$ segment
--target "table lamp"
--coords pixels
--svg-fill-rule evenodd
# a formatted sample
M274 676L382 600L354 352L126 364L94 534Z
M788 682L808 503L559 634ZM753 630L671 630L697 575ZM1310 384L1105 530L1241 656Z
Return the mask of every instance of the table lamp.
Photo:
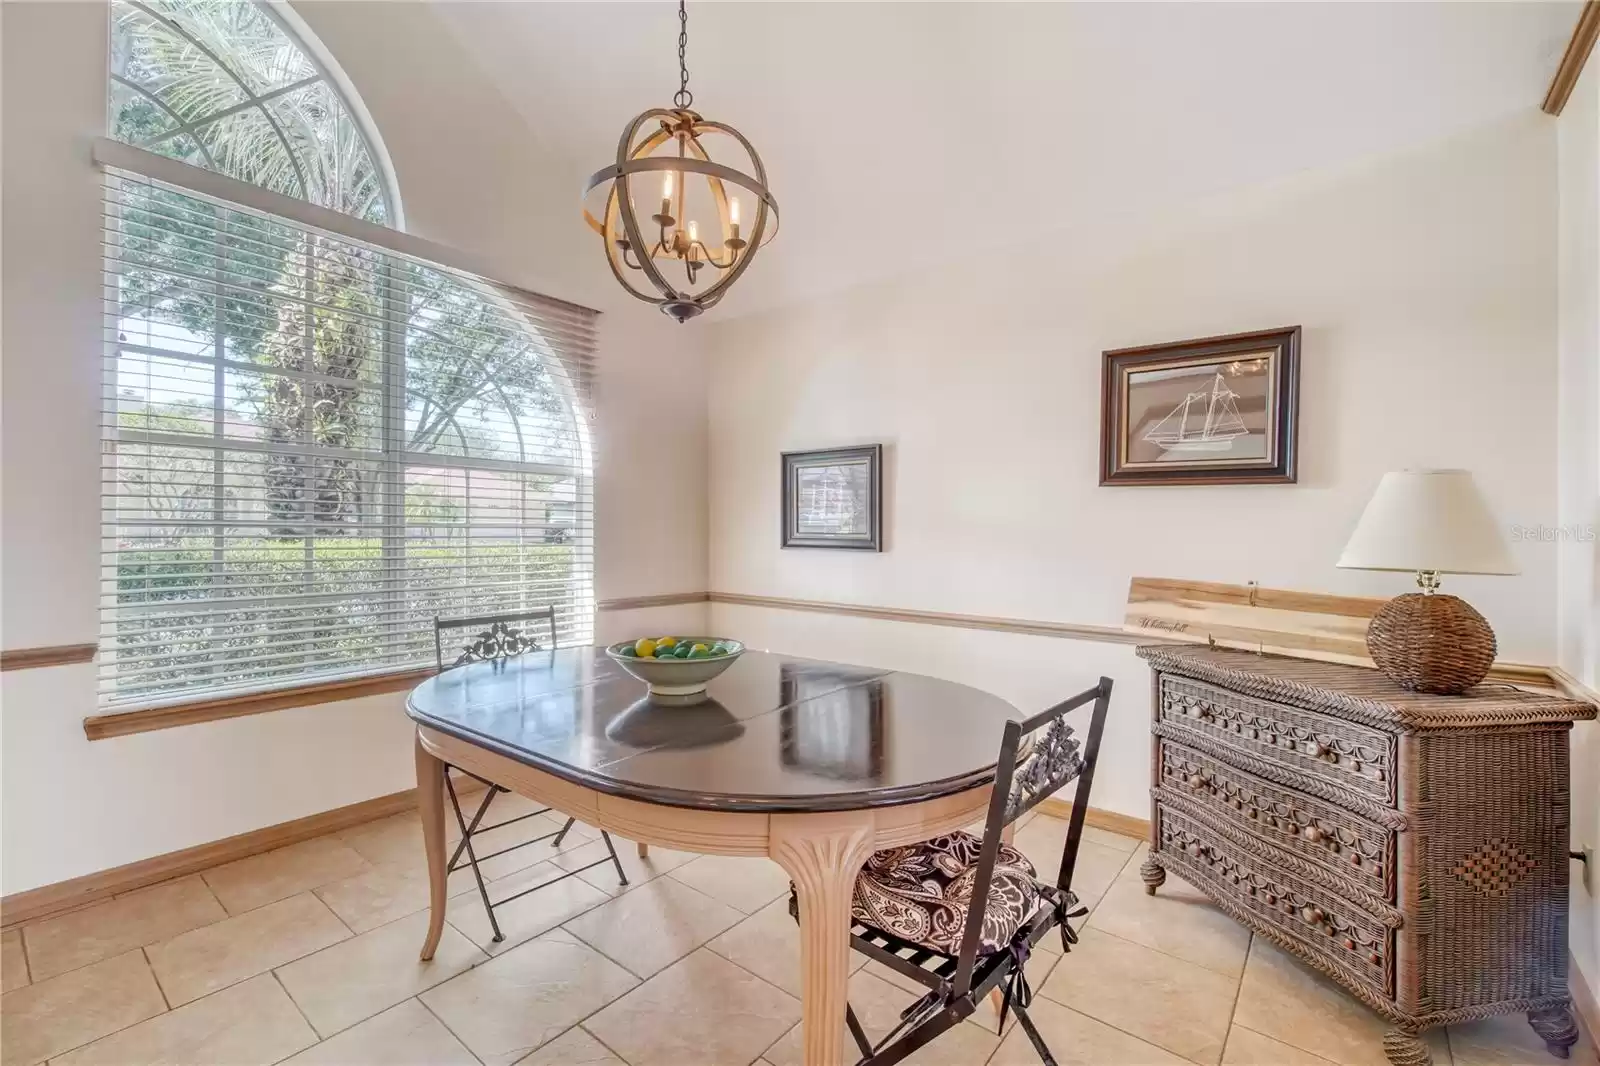
M1370 622L1365 640L1372 659L1391 680L1408 690L1439 694L1460 694L1485 678L1497 652L1494 632L1481 614L1460 598L1437 592L1440 574L1512 575L1518 572L1498 525L1468 470L1406 470L1386 473L1360 518L1337 564L1339 568L1415 572L1420 591L1395 597L1384 604Z

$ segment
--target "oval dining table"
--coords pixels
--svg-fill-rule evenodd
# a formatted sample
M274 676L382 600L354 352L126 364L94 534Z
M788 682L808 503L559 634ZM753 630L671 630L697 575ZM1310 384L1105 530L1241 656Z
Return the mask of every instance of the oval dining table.
M452 766L631 841L698 853L770 857L791 876L798 900L801 951L804 1062L809 1066L838 1066L843 1057L852 891L860 867L874 850L916 842L972 824L985 814L1003 726L1015 709L993 694L932 677L750 651L714 680L699 702L657 698L597 648L565 648L449 669L417 686L406 703L416 727L416 771L430 882L431 916L421 958L432 958L447 914L444 776Z

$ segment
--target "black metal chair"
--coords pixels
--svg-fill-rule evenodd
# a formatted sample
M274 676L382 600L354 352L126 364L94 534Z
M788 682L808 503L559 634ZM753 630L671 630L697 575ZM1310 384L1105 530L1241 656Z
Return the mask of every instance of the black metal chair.
M548 806L489 825L481 824L496 796L510 791L458 768L452 768L486 785L484 796L470 820L465 817L452 776L446 773L446 788L461 835L447 866L447 874L470 866L496 942L504 939L494 912L497 908L554 883L609 862L614 864L622 886L629 883L608 833L600 831L609 855L498 901L491 901L479 865L483 862L547 839L557 848L576 821L570 815L559 831L535 837L479 857L473 845L473 838L552 811ZM478 662L491 662L497 670L513 657L546 649L536 638L514 624L544 619L549 627L549 650L556 646L556 623L554 606L533 611L448 620L434 618L436 661L440 672ZM444 662L444 633L466 630L474 634L460 646L460 652L447 668Z
M851 947L930 989L902 1013L900 1023L874 1045L847 1003L846 1023L862 1054L859 1066L892 1066L970 1016L989 993L1000 991L1000 1030L1011 1010L1046 1066L1057 1065L1027 1011L1033 997L1023 972L1032 948L1053 929L1058 929L1064 953L1078 940L1068 920L1085 915L1071 886L1112 686L1104 676L1097 685L1040 714L1004 726L995 783L982 838L960 831L920 844L880 851L870 857L857 880L852 903ZM1029 860L1001 839L1008 825L1074 779L1077 783L1060 866L1053 885L1039 881ZM1069 712L1093 703L1086 742L1081 745L1064 719ZM1023 738L1042 730L1019 766ZM798 919L798 900L791 889L790 912Z

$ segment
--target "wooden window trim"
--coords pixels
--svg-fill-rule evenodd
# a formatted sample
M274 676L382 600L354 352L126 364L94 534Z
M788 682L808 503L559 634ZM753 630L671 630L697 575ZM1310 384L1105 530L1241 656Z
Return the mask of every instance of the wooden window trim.
M433 666L361 677L319 682L219 698L212 698L141 710L91 716L84 719L84 734L92 741L286 709L310 706L408 690L435 673Z

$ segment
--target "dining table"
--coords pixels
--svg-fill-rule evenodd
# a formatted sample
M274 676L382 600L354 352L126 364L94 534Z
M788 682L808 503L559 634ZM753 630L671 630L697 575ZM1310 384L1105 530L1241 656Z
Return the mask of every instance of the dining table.
M1017 714L1007 701L970 686L919 674L748 650L697 697L657 697L597 647L565 647L449 669L422 682L407 698L407 712L415 724L416 775L430 882L430 922L420 957L431 959L444 928L447 894L445 780L452 767L631 841L697 853L769 857L790 875L798 905L804 1061L809 1066L838 1066L843 1060L853 887L863 863L875 850L914 843L976 823L986 812L1004 722Z

